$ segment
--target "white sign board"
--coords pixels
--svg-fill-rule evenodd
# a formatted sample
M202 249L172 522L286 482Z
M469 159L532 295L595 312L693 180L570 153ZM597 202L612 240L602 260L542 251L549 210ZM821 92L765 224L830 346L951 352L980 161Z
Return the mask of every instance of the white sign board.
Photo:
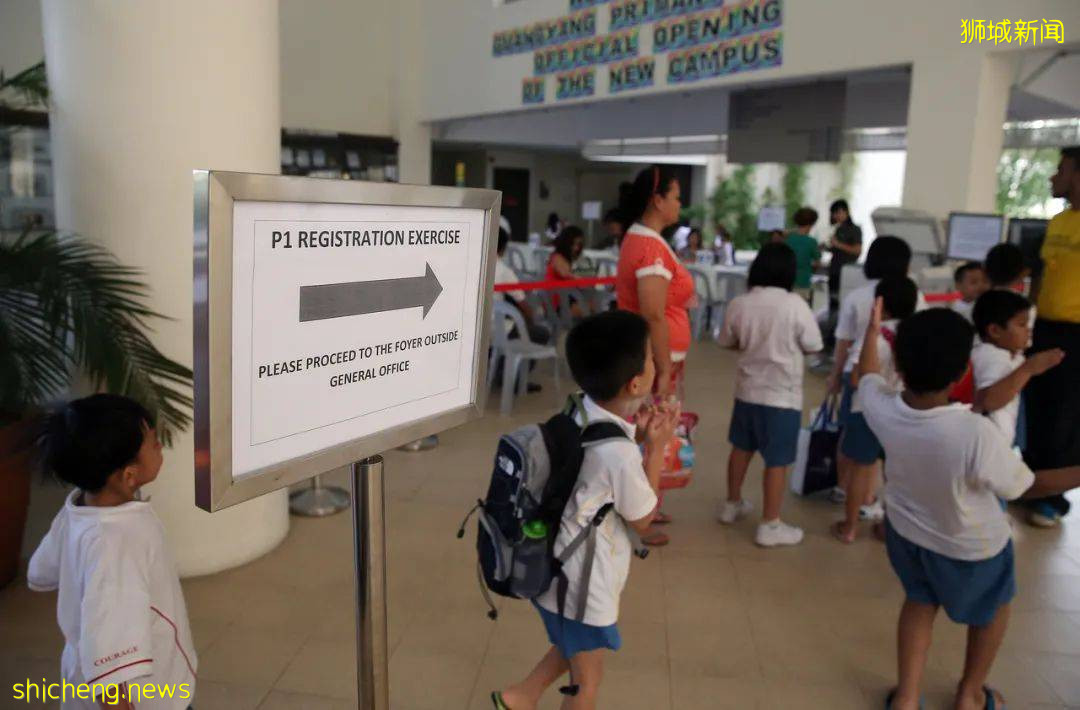
M785 210L783 207L767 206L761 208L758 215L758 231L764 232L768 232L785 229Z
M587 220L598 220L601 218L602 202L598 201L587 201L582 203L582 219Z
M303 180L308 193L335 182L339 192L328 202L232 198L230 258L231 302L214 299L214 274L209 278L210 307L229 310L229 349L213 356L231 363L231 371L217 385L228 388L229 412L210 410L210 442L228 443L229 456L211 449L210 476L223 491L237 485L246 492L232 494L241 500L330 469L460 423L443 418L450 413L479 413L491 280L491 231L498 228L497 193L456 189L421 188L380 184L372 204L342 202L343 189L356 200L364 199L363 184L347 181ZM466 192L479 193L484 206L465 207L429 203L458 202ZM199 501L213 509L239 500ZM226 400L221 391L202 394L212 402ZM215 233L210 219L209 240L212 264ZM387 194L401 201L422 204L388 204ZM250 483L261 478L276 485ZM256 177L291 182L299 179Z

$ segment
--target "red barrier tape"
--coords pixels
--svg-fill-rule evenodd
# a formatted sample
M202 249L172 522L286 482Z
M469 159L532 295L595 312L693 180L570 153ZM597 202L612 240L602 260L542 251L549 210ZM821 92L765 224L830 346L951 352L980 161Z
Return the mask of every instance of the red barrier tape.
M616 277L589 277L570 280L551 280L532 282L508 283L494 284L494 292L546 290L556 290L570 288L581 288L598 286L615 285ZM959 300L960 296L958 292L926 294L924 296L927 303L946 303Z
M598 286L615 285L616 277L588 277L569 280L552 280L533 282L509 283L494 284L494 292L546 290L556 290L570 288L581 288Z

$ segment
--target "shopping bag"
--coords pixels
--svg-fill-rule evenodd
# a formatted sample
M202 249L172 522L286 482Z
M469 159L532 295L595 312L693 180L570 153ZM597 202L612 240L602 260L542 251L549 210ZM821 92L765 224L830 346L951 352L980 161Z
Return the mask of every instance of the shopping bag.
M789 481L790 490L797 495L804 496L837 486L837 453L840 435L835 398L828 398L822 404L809 427L800 429L796 458Z

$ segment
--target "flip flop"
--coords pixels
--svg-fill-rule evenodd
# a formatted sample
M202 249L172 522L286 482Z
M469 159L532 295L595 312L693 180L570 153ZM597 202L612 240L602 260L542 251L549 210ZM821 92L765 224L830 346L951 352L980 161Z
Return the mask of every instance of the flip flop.
M495 710L512 710L502 701L501 691L493 691L490 696Z
M845 544L852 544L855 540L855 536L854 534L849 537L842 531L845 524L845 521L837 521L830 526L830 532L836 540Z
M885 702L885 710L892 710L892 703L897 693L897 688L892 688L888 693ZM922 710L923 706L923 701L921 697L919 700L919 706L920 710Z
M983 691L986 698L985 710L995 710L998 708L995 694L997 692L988 686L983 686ZM1005 706L1003 699L1001 707L1004 710Z

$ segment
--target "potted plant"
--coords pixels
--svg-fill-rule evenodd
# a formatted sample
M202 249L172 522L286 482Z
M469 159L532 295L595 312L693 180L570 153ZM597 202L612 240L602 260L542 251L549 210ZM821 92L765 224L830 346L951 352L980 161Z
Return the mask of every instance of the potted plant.
M138 400L155 416L160 436L167 445L175 432L189 425L191 370L163 355L148 338L151 320L161 317L146 306L147 286L139 281L139 272L118 263L108 251L74 235L27 230L16 236L0 238L0 588L10 582L18 572L34 461L32 445L40 418L51 402L66 395L75 380L94 389L126 395ZM18 77L17 92L26 97L26 71L5 82L0 73L0 96Z

